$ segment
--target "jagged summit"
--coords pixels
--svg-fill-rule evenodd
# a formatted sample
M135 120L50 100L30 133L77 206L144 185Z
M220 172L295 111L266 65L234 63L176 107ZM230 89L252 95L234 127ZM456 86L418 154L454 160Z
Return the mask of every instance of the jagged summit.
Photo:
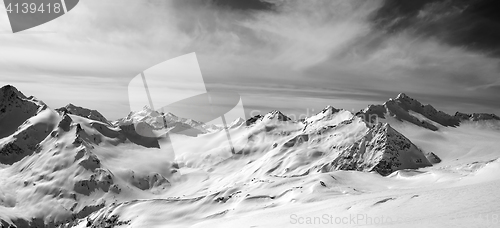
M337 109L330 105L326 106L320 113L323 113L325 115L330 115L338 112L342 110L343 109Z
M414 99L410 97L404 93L400 93L396 98L397 99L412 99L412 100Z
M415 169L430 166L432 166L422 151L407 138L387 123L380 124L369 130L366 135L340 154L332 163L330 169L369 171L375 171L383 175L388 175L397 170L406 169Z
M270 119L276 119L280 121L287 121L291 120L288 116L284 115L281 111L277 110L273 110L264 116L265 118Z
M248 126L249 126L257 122L257 121L262 119L264 117L261 115L256 115L254 116L253 116L246 120L245 124Z
M19 126L23 124L28 119L35 116L39 113L48 107L42 102L37 100L33 97L27 97L11 85L7 85L0 89L0 138L2 138L12 134L17 130Z
M70 103L70 104L67 105L58 109L55 110L64 114L68 113L71 114L87 118L93 120L99 121L105 123L109 123L109 122L101 113L96 110L89 109L74 105Z
M457 111L454 117L462 121L466 121L467 120L472 121L491 120L500 120L500 117L494 114L482 113L477 113L469 114L458 112Z
M308 122L316 121L322 119L330 117L334 114L338 113L343 110L341 109L337 109L332 106L328 105L318 113L317 114L307 118L306 119L305 121Z
M240 126L246 122L243 118L239 117L238 118L234 120L230 123L228 127L231 128L239 127Z
M0 89L0 99L7 99L14 96L17 96L24 99L28 98L23 94L23 93L18 90L14 86L10 85L6 85L1 88Z
M404 93L400 93L395 99L390 99L381 105L371 105L356 114L365 115L365 119L370 120L375 116L384 119L389 116L401 121L406 121L425 128L435 131L439 130L438 124L447 127L457 127L461 122L456 118L446 113L436 110L431 104L424 105L417 100L410 97Z
M260 115L260 114L253 116L249 118L245 121L246 126L249 126L254 124L258 122L267 122L265 123L272 122L276 122L274 121L282 122L291 121L292 119L287 116L280 111L278 110L274 110L264 115Z

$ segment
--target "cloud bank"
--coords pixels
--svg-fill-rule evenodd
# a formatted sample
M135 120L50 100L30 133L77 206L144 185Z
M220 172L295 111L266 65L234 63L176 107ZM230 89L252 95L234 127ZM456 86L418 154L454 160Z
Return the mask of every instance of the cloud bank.
M196 52L208 88L223 88L238 91L243 97L248 113L253 109L267 111L278 109L298 115L307 112L317 112L327 105L349 109L356 111L372 103L380 103L402 92L445 111L486 112L500 113L497 99L500 95L499 28L498 17L492 10L492 1L447 1L443 0L409 1L378 0L372 1L307 1L263 0L241 1L216 0L154 1L111 0L107 1L85 0L67 15L25 33L9 34L8 20L0 24L0 82L13 84L26 93L35 95L52 106L61 106L69 102L99 110L112 119L128 114L127 82L142 71L160 62L191 52ZM6 14L0 14L0 21L4 21Z

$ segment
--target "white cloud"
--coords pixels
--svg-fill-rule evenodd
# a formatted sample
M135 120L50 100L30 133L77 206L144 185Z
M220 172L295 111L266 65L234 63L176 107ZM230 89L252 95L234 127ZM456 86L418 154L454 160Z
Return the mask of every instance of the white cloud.
M0 71L2 82L14 84L22 83L25 88L37 87L38 75L48 75L44 84L49 85L35 92L49 94L48 87L63 86L60 81L63 77L65 85L78 85L81 91L87 90L98 96L110 96L120 104L120 108L109 109L106 103L97 103L91 108L109 110L102 112L111 118L123 116L128 112L126 86L131 79L140 72L160 62L191 52L197 52L201 69L208 87L222 84L236 88L250 99L265 95L266 99L258 99L247 102L262 106L272 106L287 98L293 100L298 96L302 101L308 95L316 97L317 102L290 102L290 108L305 109L309 103L318 106L330 104L339 107L335 102L347 104L350 99L359 108L363 107L362 99L366 99L366 104L379 100L384 100L401 92L434 96L437 102L445 108L446 102L440 98L454 96L457 103L462 97L472 97L479 100L496 92L472 89L498 80L498 60L472 53L462 48L451 47L434 40L414 37L410 34L388 35L374 29L369 19L370 14L380 6L381 1L280 1L276 12L250 12L230 11L191 1L151 1L83 0L67 15L22 34L0 34ZM76 104L85 105L88 98L60 87L59 94L47 96L49 105L58 96ZM90 83L81 83L100 77L113 83L113 90ZM477 111L492 110L490 102L486 101L473 106ZM289 87L286 94L278 88ZM1 25L0 30L5 30L6 25ZM50 30L54 33L41 33ZM0 18L6 15L2 12Z

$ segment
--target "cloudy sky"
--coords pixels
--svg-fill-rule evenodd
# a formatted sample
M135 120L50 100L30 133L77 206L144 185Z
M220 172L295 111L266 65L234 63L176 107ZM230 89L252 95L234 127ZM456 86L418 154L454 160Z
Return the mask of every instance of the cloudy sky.
M241 94L247 113L253 110L269 111L277 108L287 114L315 114L327 105L357 111L371 104L380 104L401 92L452 114L456 111L500 113L500 17L494 0L426 0L416 1L378 0L326 0L322 1L268 0L182 0L171 1L149 0L83 0L67 14L53 21L29 30L12 34L6 12L0 12L0 84L12 84L27 95L33 95L55 108L71 103L98 110L111 119L126 116L130 110L126 85L139 73L158 63L192 52L196 52L207 88L230 89Z

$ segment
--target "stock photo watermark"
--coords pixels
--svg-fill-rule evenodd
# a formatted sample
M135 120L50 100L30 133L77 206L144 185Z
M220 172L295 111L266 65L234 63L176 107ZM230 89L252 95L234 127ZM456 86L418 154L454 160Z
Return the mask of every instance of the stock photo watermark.
M197 121L194 125L201 125L206 123L222 125L231 151L234 155L242 148L235 148L236 145L232 142L233 134L228 128L228 122L239 118L246 119L244 107L240 95L235 92L222 90L214 91L207 90L198 62L197 57L195 53L189 53L160 63L145 70L135 77L129 83L128 88L129 102L131 111L136 111L141 110L144 106L148 106L152 109L161 113L171 112L172 113L182 113L183 118L192 119ZM173 130L167 131L165 128L155 129L139 122L134 124L136 132L140 135L147 137L163 138L166 143L162 143L162 147L170 147L175 152L178 145L175 140L170 140L169 133L181 133L190 129ZM163 118L157 118L160 127L169 127ZM240 139L240 144L246 145Z
M360 213L358 214L351 214L339 216L340 215L327 214L323 214L320 216L303 216L296 214L291 214L289 217L289 223L293 225L392 225L405 222L409 220L413 223L427 223L426 219L416 220L412 217L406 217L386 216L380 215L374 216ZM493 225L500 225L499 214L493 213L482 213L480 214L475 214L459 217L452 217L451 219L459 222L461 221L465 221L473 223Z
M207 89L195 53L191 53L164 61L145 70L133 78L129 83L128 88L130 111L139 111L146 106L159 113L180 113L183 118L196 120L195 125L210 124L222 126L224 131L232 154L239 154L249 140L240 137L238 143L233 143L234 132L229 129L229 122L238 119L247 120L243 103L239 94L232 91L215 91ZM164 147L175 154L178 147L175 140L171 140L168 134L188 132L190 129L170 129L162 115L157 115L155 121L157 128L141 122L134 122L135 131L140 135L145 137L162 138L164 143L159 147ZM292 114L275 124L280 125L292 124L306 119L317 114L314 109L306 109L304 113L298 115ZM369 125L376 125L379 121L377 115L357 114L356 116L362 119ZM261 110L253 110L249 113L252 118L261 117Z
M345 216L341 216L330 214L324 214L320 216L302 216L295 214L291 214L289 218L290 224L297 225L376 225L389 224L393 223L398 220L389 216L370 216L367 214L350 214Z
M13 33L15 33L26 30L44 24L57 18L67 13L71 10L78 4L79 0L4 0L4 3L11 27Z

